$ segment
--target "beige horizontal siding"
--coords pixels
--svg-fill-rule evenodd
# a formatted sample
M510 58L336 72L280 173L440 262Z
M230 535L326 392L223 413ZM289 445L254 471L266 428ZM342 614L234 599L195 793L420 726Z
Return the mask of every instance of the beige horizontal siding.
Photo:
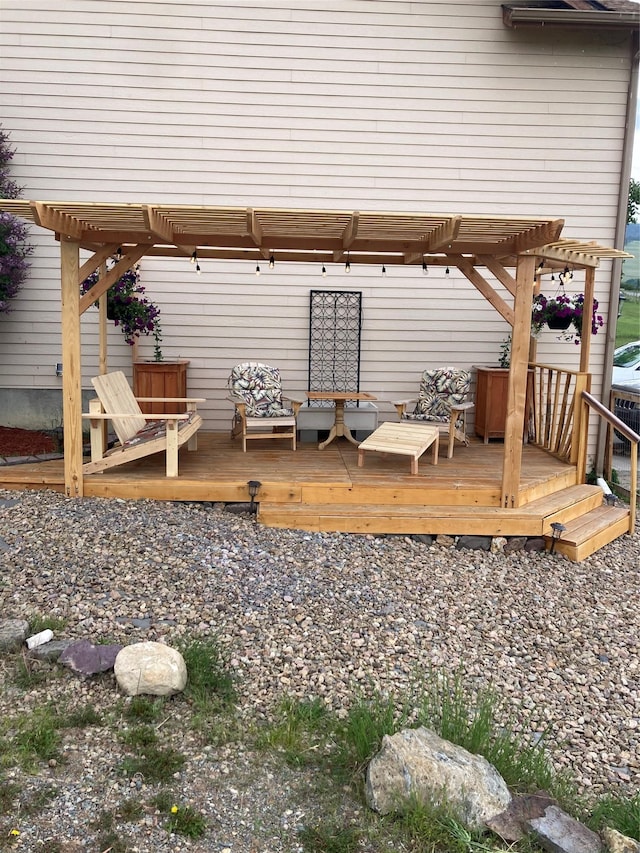
M4 0L0 6L0 114L17 150L12 173L30 198L232 204L386 210L543 214L566 219L565 235L610 243L614 234L629 65L628 45L620 33L510 30L503 27L500 4L478 0L453 3L343 0L185 0L181 2L60 0ZM143 283L162 311L165 357L189 357L190 392L208 398L205 415L208 428L227 428L230 411L223 389L232 364L254 358L278 364L290 387L306 386L309 289L355 289L363 292L362 387L389 398L413 392L423 366L495 363L507 326L457 270L447 279L440 268L424 279L419 268L391 270L384 280L375 268L346 277L338 265L323 279L318 265L282 267L256 278L250 265L202 261L203 275L197 278L187 261L143 260ZM0 316L0 387L60 387L54 364L60 360L58 248L52 238L33 229L37 249L31 277L8 316ZM83 320L84 386L97 369L96 310L90 309ZM577 348L543 334L539 350L572 365L577 361ZM110 365L130 370L130 350L110 324ZM610 264L597 272L597 296L605 303ZM604 334L593 339L594 367L602 361ZM152 355L152 340L143 338L141 353Z

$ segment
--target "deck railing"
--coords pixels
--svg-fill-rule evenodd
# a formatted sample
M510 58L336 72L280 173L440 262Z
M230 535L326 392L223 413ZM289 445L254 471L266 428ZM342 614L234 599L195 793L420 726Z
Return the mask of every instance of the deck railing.
M581 455L586 465L586 441L583 448L579 439L582 427L582 410L575 402L580 399L582 393L590 391L590 374L585 372L572 371L545 364L531 363L529 367L530 375L528 397L528 437L531 442L569 463L579 465Z
M631 450L630 454L631 470L629 508L630 506L630 515L629 532L633 533L635 525L636 499L638 484L638 450L640 442L640 436L636 433L605 406L584 390L581 395L581 407L583 411L582 420L586 423L588 419L589 408L606 421L610 432L614 430L630 441Z

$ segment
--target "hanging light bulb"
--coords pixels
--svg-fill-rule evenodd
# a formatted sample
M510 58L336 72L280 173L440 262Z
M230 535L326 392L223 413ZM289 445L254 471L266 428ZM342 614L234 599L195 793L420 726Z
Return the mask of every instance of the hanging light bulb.
M384 264L382 266L382 271L381 269L382 276L386 276L386 268Z
M326 267L323 263L321 273L323 277L326 277L327 272Z
M345 271L346 273L350 273L351 269L350 259L349 257L349 253L347 253L347 259L345 265Z
M275 258L273 254L271 254L269 260L269 268L272 269L275 267Z
M122 247L120 247L117 249L116 256L116 260L119 261L122 259Z
M445 270L445 275L450 275L450 270L448 265Z
M559 278L562 285L564 286L569 283L573 276L568 267L569 266L565 266L563 272L559 274Z
M190 261L191 264L195 264L197 261L197 250L194 250L191 256Z
M423 257L422 269L423 275L427 276L429 272L428 267L426 262Z
M257 263L255 272L256 276L260 276L260 267Z
M196 260L196 274L199 275L201 274L201 268L198 262Z
M536 271L537 274L540 274L542 271L544 267L544 262L541 260L538 265Z

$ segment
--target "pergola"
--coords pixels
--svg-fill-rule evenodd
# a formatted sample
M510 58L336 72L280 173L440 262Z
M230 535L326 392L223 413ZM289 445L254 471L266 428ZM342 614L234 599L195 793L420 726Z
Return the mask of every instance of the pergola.
M458 268L513 329L503 461L501 506L516 507L521 468L527 374L531 346L530 323L536 280L542 273L567 266L585 270L585 305L593 304L594 272L602 259L628 257L627 253L601 245L560 238L564 220L544 217L349 211L124 203L0 200L0 209L55 233L61 252L61 299L65 489L68 496L83 495L81 353L80 316L143 256L215 258L227 260L330 263L378 265L445 265ZM591 334L591 313L584 312L580 354L580 371L588 372ZM97 269L103 271L98 283L82 296L79 285ZM480 270L488 270L513 299L503 298ZM92 253L88 260L80 264L80 249ZM109 257L116 262L107 273L105 264Z

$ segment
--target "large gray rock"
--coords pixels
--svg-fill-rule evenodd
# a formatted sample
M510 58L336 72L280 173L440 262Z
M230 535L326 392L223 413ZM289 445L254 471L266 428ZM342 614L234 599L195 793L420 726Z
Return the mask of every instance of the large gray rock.
M187 683L187 671L184 659L178 651L161 643L148 641L125 646L119 653L115 661L114 670L118 684L125 693L132 696L140 694L169 695L182 691Z
M527 823L534 834L538 843L550 853L601 853L602 845L599 836L594 832L564 812L557 805L547 807L542 817L530 819Z
M399 732L383 738L381 750L371 761L367 769L366 795L369 806L382 814L403 810L412 798L437 806L446 802L460 821L471 829L483 830L485 822L506 809L511 799L507 785L496 770L487 760L445 740L426 728L418 728Z
M25 640L29 631L29 625L28 621L19 619L5 619L0 621L0 651L8 651L15 650L21 647Z

